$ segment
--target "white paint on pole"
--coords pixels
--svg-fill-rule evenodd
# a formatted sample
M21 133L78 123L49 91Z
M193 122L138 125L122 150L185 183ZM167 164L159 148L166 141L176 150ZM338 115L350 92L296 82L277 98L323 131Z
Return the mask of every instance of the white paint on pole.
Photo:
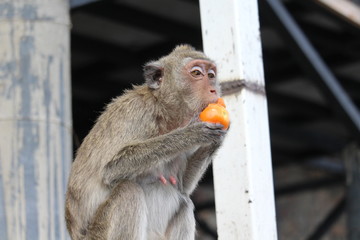
M33 240L37 239L46 240L63 240L68 238L65 226L64 213L64 200L67 178L72 158L72 151L71 134L72 130L70 104L71 100L70 81L69 23L68 1L62 0L6 0L0 2L0 239Z
M231 126L223 145L219 151L213 165L215 193L217 226L219 239L226 240L238 239L255 240L270 240L277 239L271 158L268 121L267 101L265 96L245 88L240 92L224 98L230 114ZM218 66L218 78L223 82L241 79L253 84L264 86L264 79L258 15L257 1L229 0L200 0L200 5L204 50L209 57L215 60Z

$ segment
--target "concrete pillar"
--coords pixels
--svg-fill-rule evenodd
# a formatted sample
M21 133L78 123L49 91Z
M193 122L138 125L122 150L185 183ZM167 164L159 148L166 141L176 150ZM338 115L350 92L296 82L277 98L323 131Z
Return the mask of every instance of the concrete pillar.
M72 158L71 127L70 59L69 46L69 4L67 0L0 0L0 239L19 240L37 240L68 239L65 226L64 215L64 200L67 177Z

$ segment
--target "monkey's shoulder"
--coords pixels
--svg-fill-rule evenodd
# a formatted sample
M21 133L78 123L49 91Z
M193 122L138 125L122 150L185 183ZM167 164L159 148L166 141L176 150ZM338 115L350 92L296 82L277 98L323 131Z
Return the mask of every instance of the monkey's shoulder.
M140 85L142 86L134 86L134 88L126 91L121 95L113 99L107 106L103 114L109 113L107 114L116 118L116 119L127 118L134 118L148 115L149 116L153 115L154 108L156 101L156 97L152 93L150 89L146 86Z
M113 99L106 107L104 111L97 120L90 134L97 134L96 138L99 139L105 138L109 140L114 138L119 139L140 139L149 137L154 135L154 133L159 131L156 124L154 124L157 120L155 111L153 107L156 100L149 90L144 87L138 87L134 89L126 91L124 94Z

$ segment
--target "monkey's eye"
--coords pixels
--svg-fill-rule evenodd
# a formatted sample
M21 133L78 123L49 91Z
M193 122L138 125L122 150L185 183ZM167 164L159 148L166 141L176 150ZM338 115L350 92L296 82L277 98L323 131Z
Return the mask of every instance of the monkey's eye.
M216 74L214 70L210 69L208 73L208 76L210 79L215 78Z
M194 77L199 77L205 74L202 73L202 69L200 67L196 66L192 68L190 73L192 73L190 74Z

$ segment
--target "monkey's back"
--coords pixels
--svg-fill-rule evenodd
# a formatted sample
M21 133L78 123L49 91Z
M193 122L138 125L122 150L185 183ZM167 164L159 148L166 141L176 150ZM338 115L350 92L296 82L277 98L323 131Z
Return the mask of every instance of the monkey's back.
M157 120L155 110L150 107L155 99L146 86L140 86L128 91L124 94L116 98L106 107L105 111L101 114L77 151L76 156L71 169L66 197L66 216L68 231L74 236L73 239L79 239L75 236L81 236L80 232L84 232L87 226L83 226L90 221L99 205L106 200L110 192L109 187L104 184L103 177L103 170L107 163L126 145L133 141L142 140L155 136L159 131L157 124L149 127L149 123L153 123Z

